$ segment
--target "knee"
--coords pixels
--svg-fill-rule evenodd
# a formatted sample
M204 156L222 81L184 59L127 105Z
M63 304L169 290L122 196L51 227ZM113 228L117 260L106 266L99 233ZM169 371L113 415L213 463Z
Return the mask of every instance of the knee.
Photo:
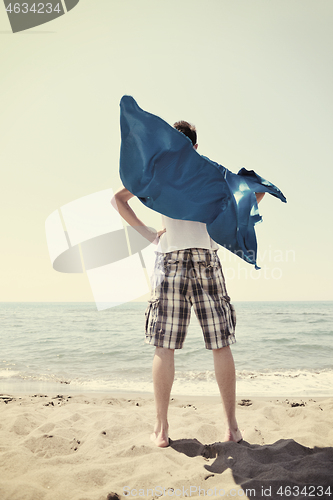
M163 347L156 347L155 351L155 355L159 356L160 357L172 357L174 354L174 349L171 349Z
M224 347L216 349L213 349L213 357L216 358L222 358L229 357L233 354L231 352L230 346L224 346Z
M220 348L214 349L213 350L213 354L225 353L229 350L230 350L230 346L228 345L226 346L224 346Z

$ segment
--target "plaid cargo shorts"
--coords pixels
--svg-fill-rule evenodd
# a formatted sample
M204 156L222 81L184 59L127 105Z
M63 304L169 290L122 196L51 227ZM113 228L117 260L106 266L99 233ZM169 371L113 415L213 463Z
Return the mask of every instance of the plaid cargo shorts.
M145 314L145 342L160 347L172 349L181 349L187 333L190 320L191 306L193 306L203 332L206 349L217 349L227 346L236 342L235 336L236 316L234 308L227 293L224 278L220 261L217 255L217 250L212 250L197 248L192 248L166 253L155 252L156 258L154 272L152 276L152 292Z

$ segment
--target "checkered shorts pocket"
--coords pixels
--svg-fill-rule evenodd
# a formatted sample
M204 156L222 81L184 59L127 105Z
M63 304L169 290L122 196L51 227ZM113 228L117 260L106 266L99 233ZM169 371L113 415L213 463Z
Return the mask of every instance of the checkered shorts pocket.
M164 268L164 272L166 277L174 277L177 273L179 266L179 260L167 258L166 257L163 264Z
M202 264L204 274L202 273L201 272L201 276L211 280L215 279L217 274L219 271L219 267L217 262L215 262L211 261L208 265L206 262L199 262L199 264Z
M225 295L227 296L224 296L220 297L220 303L225 315L225 326L229 325L229 328L231 328L235 331L236 323L236 312L234 307L233 304L231 304L229 296Z
M148 301L148 305L145 312L145 330L146 336L152 336L154 333L155 328L158 315L159 301L159 299L154 299L156 300L152 300Z
M235 306L234 308L233 304L229 303L231 312L231 313L232 322L235 329L236 326L236 315Z

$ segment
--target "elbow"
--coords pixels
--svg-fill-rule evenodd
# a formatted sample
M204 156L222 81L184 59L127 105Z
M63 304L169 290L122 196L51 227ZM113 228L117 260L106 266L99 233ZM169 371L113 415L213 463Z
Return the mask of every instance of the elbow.
M119 212L118 208L117 203L116 195L114 195L111 200L110 202L113 207Z
M128 205L128 200L134 196L134 195L124 188L122 188L115 193L110 202L113 207L120 213L119 208L122 212L123 209L127 209Z

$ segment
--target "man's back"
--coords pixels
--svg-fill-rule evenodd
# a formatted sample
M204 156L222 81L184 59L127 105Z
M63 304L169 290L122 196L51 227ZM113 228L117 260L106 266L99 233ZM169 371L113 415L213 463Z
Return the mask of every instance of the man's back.
M212 250L217 250L219 247L217 243L210 237L207 231L206 224L201 222L183 220L179 219L173 219L162 214L162 225L167 231L161 235L157 249L157 251L163 253L190 248L202 248Z

